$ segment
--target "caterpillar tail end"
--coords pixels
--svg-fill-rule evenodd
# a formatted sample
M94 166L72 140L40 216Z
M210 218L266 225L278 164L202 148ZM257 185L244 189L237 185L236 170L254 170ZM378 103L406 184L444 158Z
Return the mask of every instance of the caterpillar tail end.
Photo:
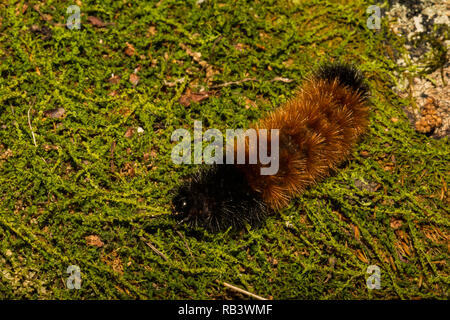
M315 76L318 79L326 80L330 81L337 80L341 85L346 86L359 93L361 98L364 100L368 100L369 94L369 88L361 71L354 66L353 65L341 62L335 62L333 63L328 63L321 66L316 73Z

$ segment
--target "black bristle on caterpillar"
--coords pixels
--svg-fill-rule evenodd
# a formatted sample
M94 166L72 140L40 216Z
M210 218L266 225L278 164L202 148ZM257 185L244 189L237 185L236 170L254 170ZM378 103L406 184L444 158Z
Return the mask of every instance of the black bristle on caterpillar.
M354 67L343 63L325 64L305 82L297 94L289 101L266 116L253 126L259 136L261 129L279 129L279 171L273 175L260 175L262 164L224 164L204 165L177 187L172 201L177 218L190 225L203 227L211 231L223 231L229 228L242 229L247 223L254 227L261 224L270 213L287 205L291 197L301 194L306 188L324 178L342 162L348 158L352 148L368 126L368 103L369 89L361 72ZM246 145L246 160L251 151Z
M237 230L242 229L246 223L252 226L257 226L263 222L271 209L264 202L259 194L250 188L245 178L235 165L217 164L204 166L195 173L191 174L175 191L175 195L172 202L181 221L195 227L201 226L213 232L225 230L230 227Z
M366 99L368 96L369 88L361 72L355 67L351 65L340 62L334 63L328 63L321 66L316 74L316 79L330 80L335 79L341 84L345 86L351 87L354 91L359 92L362 98Z

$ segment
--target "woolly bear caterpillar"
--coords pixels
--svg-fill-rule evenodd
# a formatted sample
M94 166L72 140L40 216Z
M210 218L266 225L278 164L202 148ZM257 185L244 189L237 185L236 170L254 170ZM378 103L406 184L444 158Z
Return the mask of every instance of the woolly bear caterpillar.
M368 87L360 71L350 65L335 63L322 66L313 76L308 79L296 95L286 103L272 112L253 126L257 131L279 129L279 171L273 175L261 175L262 164L217 164L201 167L199 171L187 178L175 191L175 195L172 201L176 214L182 221L194 226L202 226L211 231L227 230L230 226L239 230L247 223L254 225L261 223L270 212L286 205L291 197L300 194L308 187L326 176L348 157L359 136L364 133L368 125ZM249 148L246 151L248 157Z

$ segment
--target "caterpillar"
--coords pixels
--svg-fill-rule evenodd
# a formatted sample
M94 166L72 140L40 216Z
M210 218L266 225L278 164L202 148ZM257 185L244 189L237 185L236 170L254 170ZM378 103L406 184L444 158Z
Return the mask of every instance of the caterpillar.
M230 228L241 229L247 224L254 226L260 225L269 214L287 205L292 197L301 194L307 187L316 183L325 177L347 158L358 139L367 130L369 108L368 104L369 90L362 73L352 65L337 62L323 65L308 78L292 99L276 109L251 127L255 129L259 136L261 129L271 130L278 129L279 135L279 168L277 173L272 175L262 175L260 169L265 166L259 162L255 164L217 164L201 166L199 170L186 178L174 191L172 202L176 217L192 226L200 226L214 232ZM247 160L250 148L247 142L245 151Z

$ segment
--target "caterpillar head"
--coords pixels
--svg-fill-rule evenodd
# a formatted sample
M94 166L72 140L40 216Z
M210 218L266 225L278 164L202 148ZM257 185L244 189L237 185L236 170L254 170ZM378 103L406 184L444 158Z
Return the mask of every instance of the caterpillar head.
M253 226L257 226L266 216L269 210L261 199L259 194L253 191L248 185L243 174L233 165L213 165L203 167L197 172L188 177L180 186L175 189L175 194L172 201L176 215L179 219L180 223L185 222L191 226L197 227L203 227L212 232L223 231L231 227L234 229L242 229L247 223Z
M174 206L176 214L183 218L192 218L197 216L201 216L205 217L211 214L209 210L211 206L210 192L208 192L205 185L198 181L195 176L191 176L180 186L176 190L172 202Z

